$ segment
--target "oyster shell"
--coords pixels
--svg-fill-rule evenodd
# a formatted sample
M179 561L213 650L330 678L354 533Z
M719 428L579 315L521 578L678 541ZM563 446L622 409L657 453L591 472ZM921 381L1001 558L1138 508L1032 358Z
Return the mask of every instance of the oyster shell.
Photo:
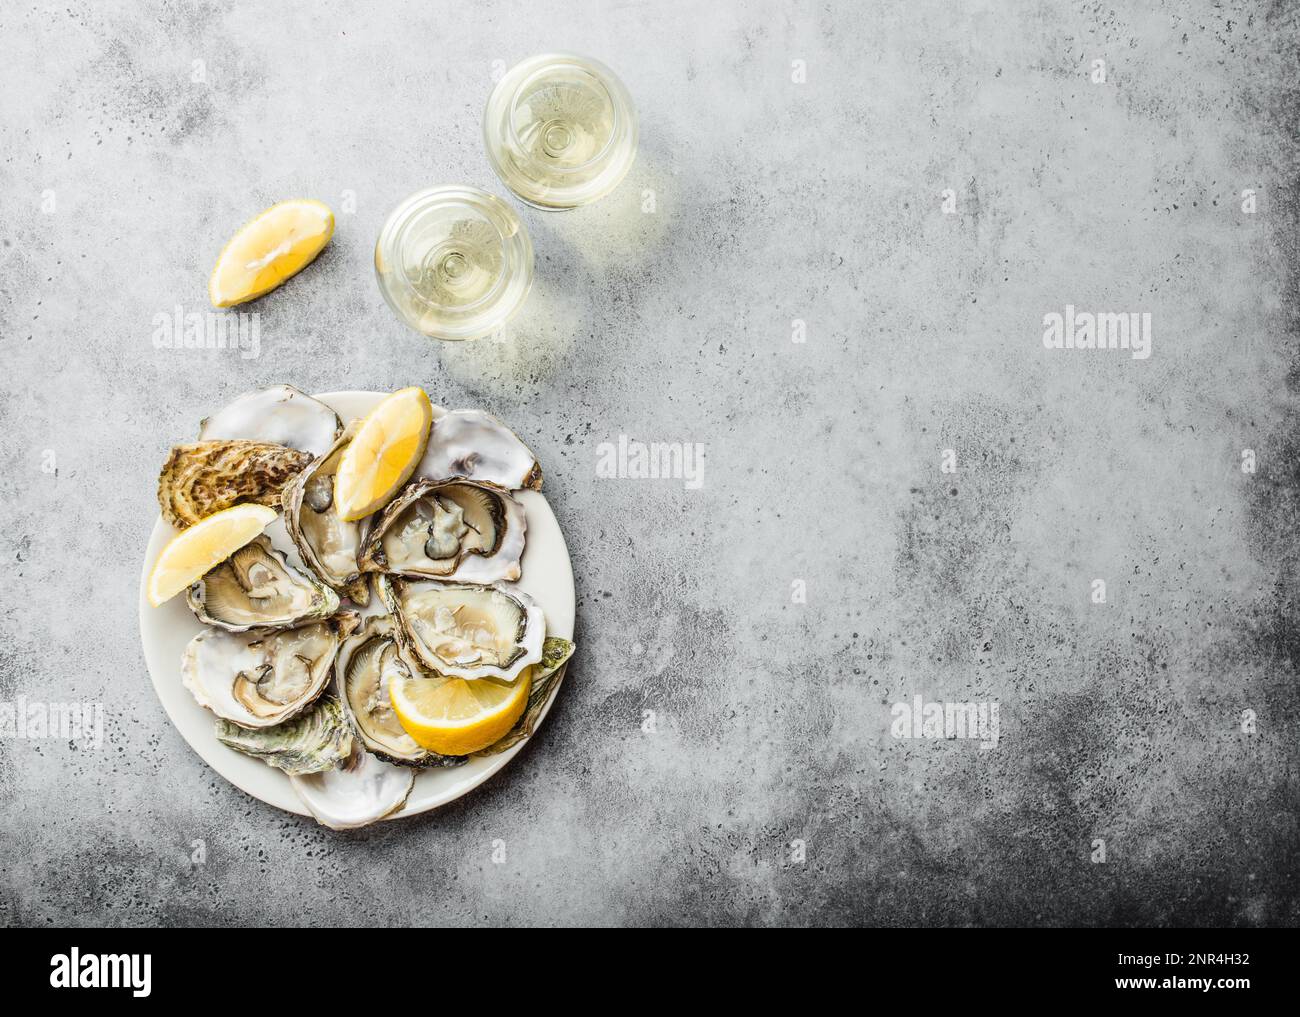
M464 479L490 483L507 490L526 489L541 490L542 472L536 458L524 443L497 418L481 410L453 410L434 418L425 454L413 473L413 478L437 481Z
M280 445L239 439L202 441L173 447L160 473L158 484L158 499L162 516L172 526L183 529L218 511L241 503L252 502L277 509L281 508L281 493L288 483L312 461L309 453Z
M291 776L290 780L299 798L319 823L333 829L343 830L364 826L384 818L403 807L414 785L414 772L411 768L393 765L369 754L354 743L353 754L342 767L302 776Z
M387 506L370 527L359 560L363 570L480 584L519 579L526 529L524 507L506 491L486 483L463 481L439 482L425 480L411 483Z
M184 651L181 669L183 683L200 705L222 718L249 729L268 728L292 718L314 702L327 685L340 642L355 629L359 619L355 613L343 612L331 619L283 631L234 633L211 628L194 637Z
M338 767L350 757L354 743L353 734L337 698L325 695L311 707L292 719L274 726L250 730L218 717L215 723L215 733L218 740L229 747L273 766L292 776L319 772Z
M334 590L349 597L357 604L364 605L369 602L369 588L362 576L358 558L368 521L346 522L339 517L334 504L334 478L344 451L362 422L358 420L352 422L340 437L311 465L301 472L283 495L286 527L305 565Z
M444 583L432 580L410 580L380 576L377 581L385 604L398 621L394 631L408 665L445 675L470 679L489 677L512 682L525 667L542 660L545 622L541 608L531 597L514 587L498 584L489 586Z
M291 627L310 621L330 617L339 607L339 599L333 590L288 564L286 555L274 549L268 536L262 535L242 547L189 588L187 598L190 608L201 621L230 632Z
M395 621L391 615L377 615L368 619L359 631L344 640L335 663L336 690L344 714L365 749L384 760L403 765L459 765L464 758L443 756L422 748L402 727L391 707L389 696L389 683L393 676L407 677L411 672L400 654L394 633Z
M201 421L198 439L246 439L277 444L305 451L316 457L324 455L343 428L337 414L325 404L288 385L277 385L262 390L246 393L213 415Z

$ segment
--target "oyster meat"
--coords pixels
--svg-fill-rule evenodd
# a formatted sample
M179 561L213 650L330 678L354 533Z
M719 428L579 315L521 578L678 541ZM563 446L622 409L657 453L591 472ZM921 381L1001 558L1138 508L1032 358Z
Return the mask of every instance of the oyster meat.
M198 703L222 718L249 729L270 727L290 719L312 704L327 686L341 640L354 631L359 620L357 615L346 611L328 620L282 631L234 633L219 629L208 629L193 638L187 646L182 659L182 681Z
M344 713L365 749L384 760L403 765L458 765L464 758L443 756L422 748L403 728L392 709L389 697L390 682L394 677L407 678L411 672L400 654L394 633L395 623L392 615L377 615L368 619L359 631L343 641L335 666L336 688Z
M160 473L158 484L158 499L162 516L172 526L183 529L218 511L243 503L251 502L277 509L281 508L281 494L286 485L313 460L309 453L280 445L240 439L202 441L173 447Z
M344 451L360 426L361 421L353 421L327 452L299 474L284 493L284 512L286 527L304 563L330 587L361 605L368 603L369 589L362 576L358 558L367 521L349 522L341 519L334 504L334 479Z
M444 675L468 679L489 678L513 682L525 667L542 660L545 623L540 605L519 589L501 584L487 586L443 583L431 580L410 580L380 576L378 581L385 604L396 617L395 635L408 664Z
M215 733L218 740L233 749L259 759L291 776L321 772L338 767L351 757L354 742L353 735L338 699L332 696L324 696L308 709L291 719L274 726L250 730L218 717L215 723Z
M359 558L362 570L386 572L402 576L436 578L477 584L517 580L521 574L520 561L524 550L526 522L523 506L506 491L491 484L465 481L415 481L402 490L370 527Z
M330 407L289 385L279 385L242 395L220 411L200 422L199 440L220 439L245 439L276 444L302 450L318 458L331 447L342 428L341 421Z
M524 443L497 418L481 410L452 410L434 418L425 454L413 473L414 478L438 481L464 479L490 483L507 490L528 489L541 490L542 472L536 458Z
M319 823L333 829L351 829L367 825L391 815L404 805L414 785L414 772L411 768L393 765L366 752L354 743L353 754L343 766L313 774L289 777L299 798Z
M269 537L262 535L242 547L192 586L187 595L189 606L201 621L230 632L289 627L328 617L338 609L339 599L333 590L288 564L286 556L272 547Z

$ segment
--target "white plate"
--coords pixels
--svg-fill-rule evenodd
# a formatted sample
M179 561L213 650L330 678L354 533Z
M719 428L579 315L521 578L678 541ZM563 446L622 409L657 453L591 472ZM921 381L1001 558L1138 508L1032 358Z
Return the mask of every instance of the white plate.
M308 815L283 772L220 744L214 735L214 716L197 704L181 682L179 665L185 645L204 628L189 609L182 593L157 609L150 606L145 595L145 581L161 549L177 531L160 518L155 523L142 568L139 609L144 654L156 692L171 721L199 756L232 784L264 802L299 815ZM545 615L548 635L572 639L575 614L575 595L572 569L563 535L546 500L539 492L523 491L516 493L526 512L527 536L520 587L538 601ZM476 758L459 767L418 770L413 790L404 808L390 818L419 814L451 802L475 788L505 766L524 747L525 741L496 756ZM344 422L366 415L386 393L349 391L315 396L337 411ZM293 564L301 563L279 519L266 530L276 548L288 552ZM558 688L537 722L539 727L558 695ZM435 416L444 412L435 406Z

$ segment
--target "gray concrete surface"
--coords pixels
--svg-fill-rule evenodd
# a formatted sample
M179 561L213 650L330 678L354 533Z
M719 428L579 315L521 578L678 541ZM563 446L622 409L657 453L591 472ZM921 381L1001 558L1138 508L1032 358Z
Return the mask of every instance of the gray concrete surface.
M0 920L7 924L1294 924L1297 919L1297 384L1297 17L1282 4L953 2L509 4L8 4L0 13L0 338L4 351L0 454L6 572L0 630L0 702L101 702L107 714L103 746L0 737ZM422 384L443 404L486 407L512 423L538 450L578 575L580 654L548 725L507 771L466 798L427 817L340 836L251 800L205 767L166 720L145 673L135 615L137 579L164 450L234 394L276 381L315 391ZM622 74L642 113L642 154L625 186L597 205L567 214L523 213L537 248L538 285L507 342L446 346L405 331L383 304L370 271L373 240L387 209L418 187L461 180L501 192L482 151L479 116L496 71L533 52L565 48L598 56ZM155 315L205 310L205 277L228 233L269 202L302 194L339 211L337 237L317 264L261 303L261 355L154 349ZM1083 310L1152 314L1152 354L1043 348L1044 315ZM893 738L891 707L915 698L999 705L999 743ZM705 445L705 484L597 476L598 446L619 438Z

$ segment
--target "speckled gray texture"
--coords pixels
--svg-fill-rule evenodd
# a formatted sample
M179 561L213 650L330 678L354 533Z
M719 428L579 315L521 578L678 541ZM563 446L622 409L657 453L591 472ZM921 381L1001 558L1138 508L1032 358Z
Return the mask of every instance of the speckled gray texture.
M0 921L11 924L697 924L1294 924L1299 916L1297 617L1297 18L1286 4L1066 3L590 4L478 4L6 4L0 14L0 338L4 351L0 462L6 568L0 638L0 701L102 701L108 710L104 748L0 739ZM342 836L259 804L208 770L167 721L145 673L136 620L137 575L153 518L155 474L168 446L235 394L276 381L315 391L424 385L441 404L484 407L507 419L537 450L577 573L580 651L548 724L506 772L437 814ZM566 214L522 213L537 247L537 285L508 341L442 346L405 330L384 306L371 275L372 242L387 210L413 189L461 181L500 191L482 152L479 117L495 71L538 50L587 51L619 70L642 112L642 153L627 183L598 205ZM228 233L263 205L303 194L339 210L338 234L318 263L261 303L261 356L153 348L155 314L204 310L206 274ZM891 705L915 697L1000 704L999 746L891 738ZM1042 318L1065 309L1151 312L1154 355L1043 349ZM597 477L597 446L620 437L706 446L704 485Z

